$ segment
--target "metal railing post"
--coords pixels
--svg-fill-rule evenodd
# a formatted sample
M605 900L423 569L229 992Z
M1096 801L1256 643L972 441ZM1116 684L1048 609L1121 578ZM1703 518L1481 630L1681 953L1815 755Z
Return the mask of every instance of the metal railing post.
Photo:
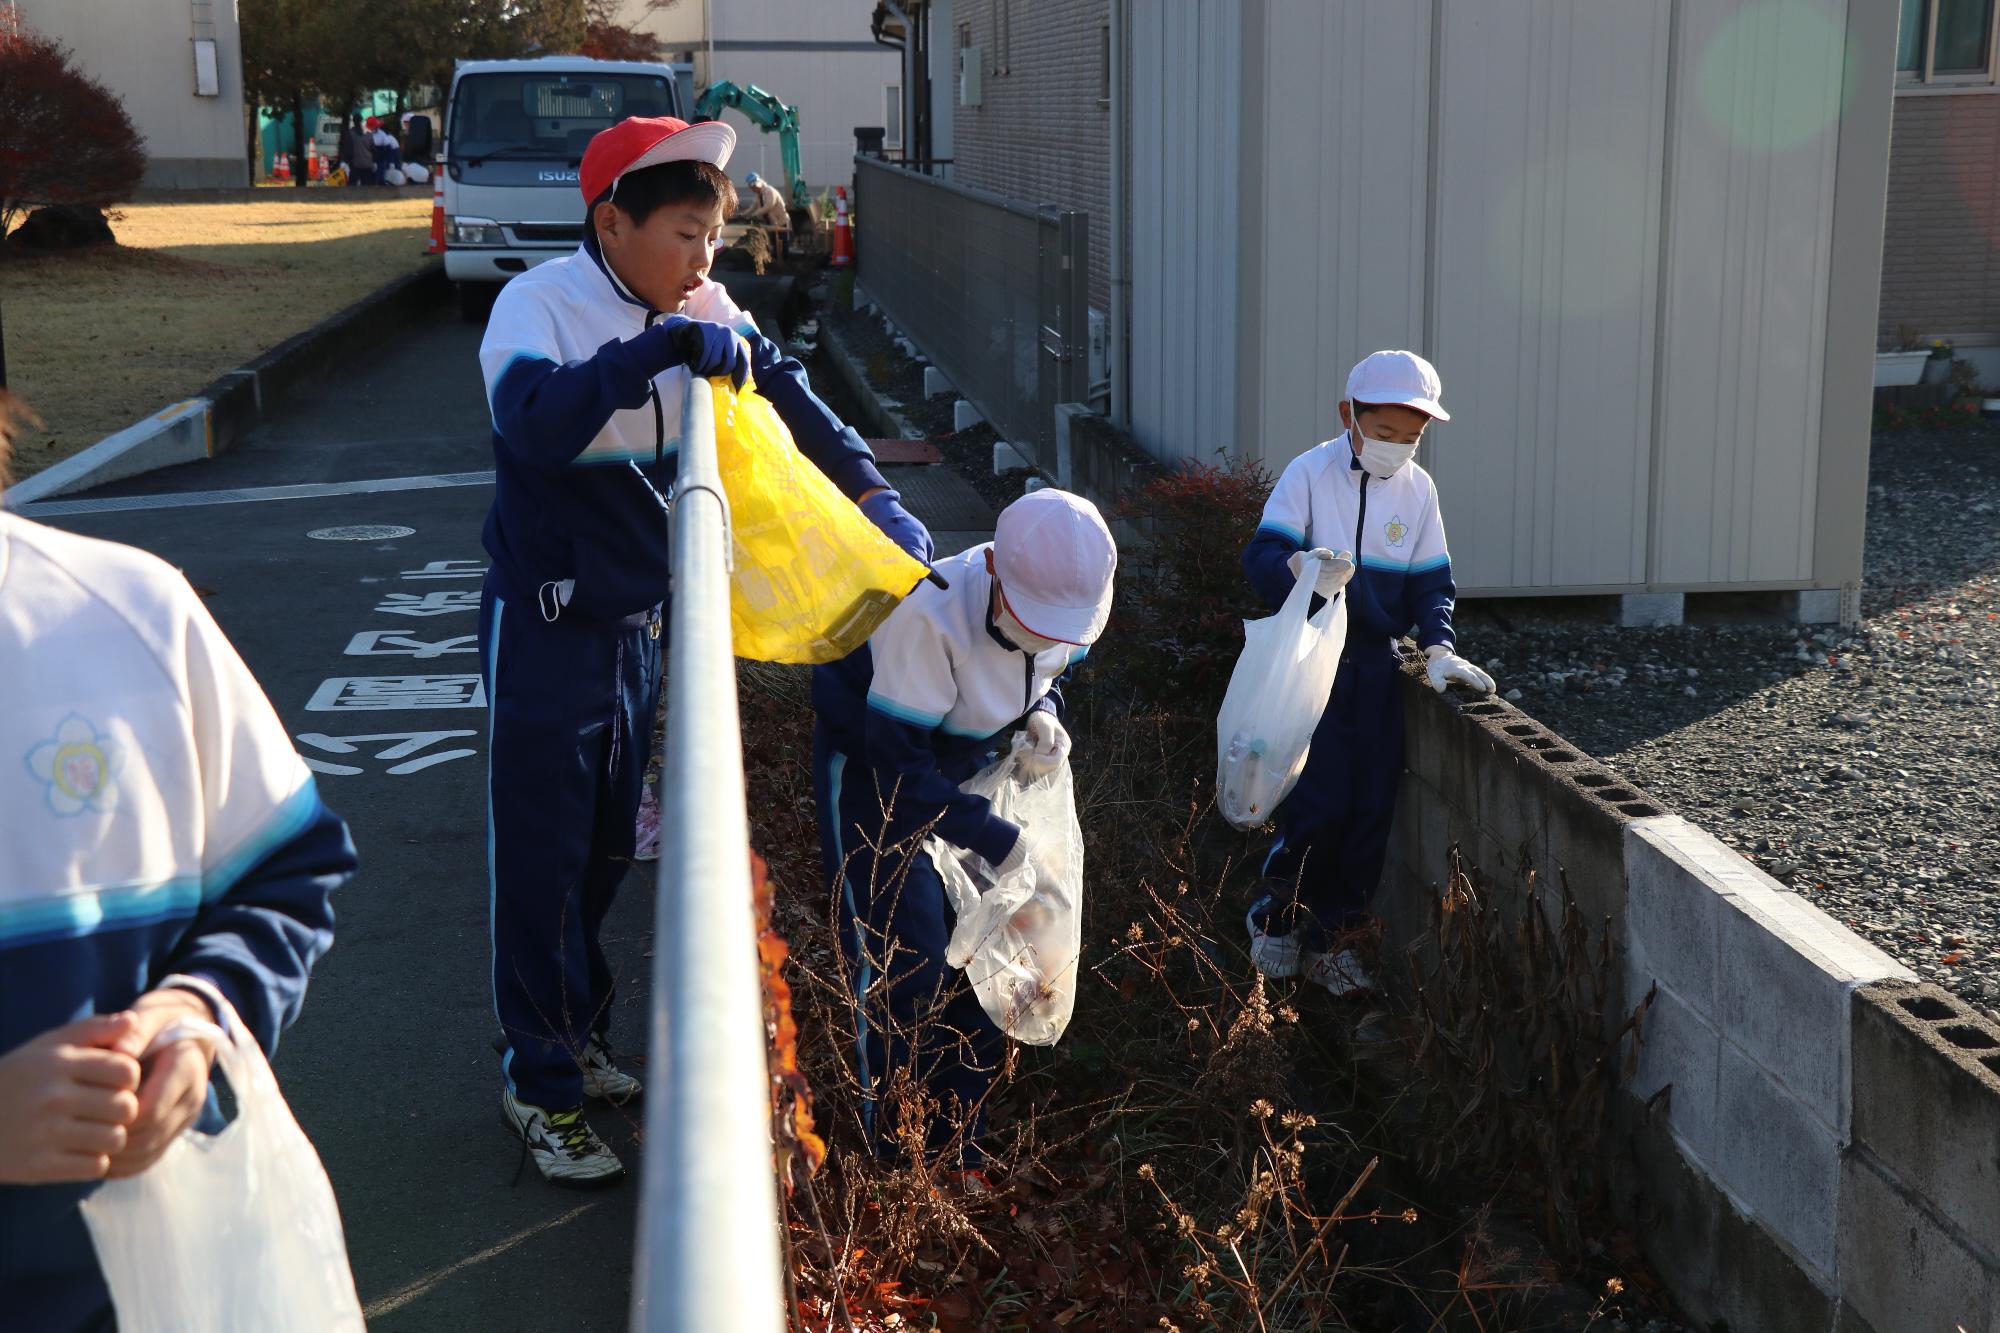
M691 382L672 511L673 592L665 683L668 713L660 792L661 826L643 1180L630 1326L646 1333L782 1333L786 1323L763 1004L757 961L741 736L730 620L728 513L717 465L712 391L705 380Z

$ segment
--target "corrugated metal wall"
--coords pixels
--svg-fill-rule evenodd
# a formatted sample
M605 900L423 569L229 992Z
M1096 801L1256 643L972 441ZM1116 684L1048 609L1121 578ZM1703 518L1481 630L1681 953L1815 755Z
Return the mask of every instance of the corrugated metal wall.
M1242 114L1241 5L1233 0L1146 0L1131 6L1132 171L1131 362L1132 431L1161 456L1213 458L1255 446L1239 436L1237 382L1239 200L1238 134Z
M1216 31L1217 4L1135 5L1133 415L1142 439L1163 458L1210 452L1218 403L1235 412L1242 451L1277 467L1336 431L1346 368L1379 346L1415 346L1438 361L1455 422L1434 431L1423 458L1440 482L1461 588L1499 591L1828 585L1858 572L1859 505L1846 552L1815 539L1828 475L1844 506L1866 468L1865 422L1822 422L1828 363L1866 377L1875 316L1833 272L1836 200L1856 218L1881 206L1881 154L1839 153L1844 127L1859 145L1886 131L1889 104L1847 64L1888 59L1895 14L1850 0L1253 0L1229 7L1241 46ZM1218 204L1200 122L1211 115L1235 140L1243 183L1235 310L1240 359L1226 369L1185 322L1230 302L1183 272L1189 216Z

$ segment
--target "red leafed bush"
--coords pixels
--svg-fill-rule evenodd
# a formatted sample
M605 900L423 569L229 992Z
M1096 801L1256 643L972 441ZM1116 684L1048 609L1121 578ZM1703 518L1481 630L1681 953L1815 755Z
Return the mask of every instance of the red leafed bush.
M147 160L136 128L116 94L75 68L65 47L25 26L14 6L0 6L0 236L4 236L22 210L37 203L105 206L127 199L142 175Z
M1269 473L1256 461L1235 460L1223 466L1190 462L1149 482L1117 505L1118 516L1144 524L1150 540L1120 574L1114 624L1106 636L1115 660L1133 666L1134 683L1148 696L1184 699L1195 712L1221 699L1242 643L1241 621L1267 613L1243 574L1241 551L1255 531L1273 482Z

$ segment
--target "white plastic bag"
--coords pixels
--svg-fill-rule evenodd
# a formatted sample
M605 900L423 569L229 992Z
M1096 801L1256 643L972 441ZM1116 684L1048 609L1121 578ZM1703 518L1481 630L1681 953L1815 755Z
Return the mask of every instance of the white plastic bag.
M429 179L429 170L421 163L412 162L406 164L402 169L409 182L417 184L427 183Z
M384 170L384 183L389 186L402 186L409 182L405 172L400 168L392 166Z
M81 1204L113 1301L120 1333L355 1333L364 1328L332 1187L312 1145L294 1119L263 1054L233 1011L225 1014L216 1060L236 1098L237 1117L215 1136L187 1131L147 1172L107 1182Z
M1030 742L1018 732L1008 755L962 784L963 791L988 798L995 814L1032 832L1040 865L998 879L985 859L932 838L927 845L958 918L945 956L950 965L964 969L984 1010L1005 1034L1027 1045L1053 1045L1067 1028L1076 998L1082 922L1083 844L1068 760L1046 775L1030 778L1021 771L1020 759Z
M1309 617L1310 602L1322 560L1309 557L1277 615L1245 623L1245 645L1234 670L1217 719L1218 763L1216 786L1219 810L1232 826L1248 830L1266 823L1296 783L1304 767L1313 734L1328 702L1347 633L1346 595L1342 593Z

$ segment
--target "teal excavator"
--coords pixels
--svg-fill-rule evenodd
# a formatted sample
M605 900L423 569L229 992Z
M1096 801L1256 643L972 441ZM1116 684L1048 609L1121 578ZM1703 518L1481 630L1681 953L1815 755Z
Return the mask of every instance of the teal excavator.
M799 145L799 108L782 103L777 97L755 85L741 86L729 81L720 81L707 87L696 101L695 113L699 119L716 119L724 108L736 109L765 131L778 134L791 208L808 209L810 200L801 172Z

